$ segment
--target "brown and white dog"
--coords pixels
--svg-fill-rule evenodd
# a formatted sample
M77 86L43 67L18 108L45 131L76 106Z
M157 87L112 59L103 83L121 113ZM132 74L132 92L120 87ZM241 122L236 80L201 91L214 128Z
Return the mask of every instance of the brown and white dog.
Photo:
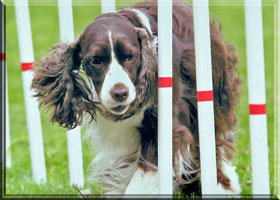
M87 135L95 149L96 155L91 164L92 173L90 178L91 182L98 182L108 194L157 194L157 188L157 34L157 6L156 1L147 1L125 9L112 13L103 14L95 19L85 30L76 41L70 44L61 43L53 46L51 53L40 61L40 67L35 70L35 75L32 85L41 104L53 110L51 120L62 126L71 129L81 124L88 119ZM200 195L200 172L196 88L194 38L192 7L181 1L175 1L173 7L173 154L174 188L188 195ZM218 187L223 194L231 194L240 193L239 181L234 167L231 163L232 158L234 137L233 131L237 121L235 111L238 95L238 87L240 80L235 75L235 66L237 59L234 55L235 48L231 45L226 45L218 27L211 21L211 42L216 136Z

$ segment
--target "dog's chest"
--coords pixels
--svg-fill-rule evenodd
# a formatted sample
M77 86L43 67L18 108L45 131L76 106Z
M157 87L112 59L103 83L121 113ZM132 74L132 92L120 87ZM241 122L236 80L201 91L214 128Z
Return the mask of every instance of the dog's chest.
M93 145L96 153L95 157L93 162L102 162L106 161L112 163L121 158L127 156L136 152L139 148L139 136L138 132L136 128L141 124L143 117L143 113L133 116L130 118L122 121L114 122L105 118L101 115L97 113L97 121L92 124L87 131L91 136Z

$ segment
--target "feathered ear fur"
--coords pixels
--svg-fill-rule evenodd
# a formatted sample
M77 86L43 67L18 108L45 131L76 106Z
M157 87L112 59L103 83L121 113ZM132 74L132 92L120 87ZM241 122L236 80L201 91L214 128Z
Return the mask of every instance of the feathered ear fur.
M153 52L156 50L156 46L154 42L155 38L150 38L146 30L142 28L135 28L136 33L138 34L139 40L141 47L141 66L138 71L137 79L135 84L136 92L136 100L132 104L127 112L121 117L124 119L129 117L136 113L142 109L144 105L151 105L154 101L156 97L157 93L157 54Z
M81 59L79 55L80 51L80 47L79 40L76 41L68 45L64 43L60 43L51 47L51 53L42 59L40 63L37 64L41 67L35 68L35 72L31 87L35 90L35 97L39 97L40 105L46 105L46 109L52 109L51 122L58 122L60 126L66 127L68 129L72 129L81 124L83 118L84 112L88 112L94 120L95 116L95 105L92 101L92 94L86 82L79 74L79 70L81 62Z
M154 41L157 38L150 38L146 30L142 28L135 28L137 33L138 33L139 40L141 44L141 59L142 64L139 73L138 80L137 84L138 84L137 88L139 88L137 94L138 94L138 98L142 98L142 102L146 102L150 100L154 101L154 95L156 94L157 88L157 58L156 49L157 47Z

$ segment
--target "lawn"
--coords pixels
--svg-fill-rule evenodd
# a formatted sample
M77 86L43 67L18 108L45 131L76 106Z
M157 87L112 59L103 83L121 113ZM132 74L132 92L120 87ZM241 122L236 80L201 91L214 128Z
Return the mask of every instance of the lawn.
M6 170L6 194L16 195L17 194L77 194L78 190L74 187L69 187L69 179L67 151L66 130L56 125L49 122L49 114L41 110L41 116L47 173L48 183L37 186L32 180L31 168L25 111L21 72L15 18L15 14L12 0L6 0L6 31L7 37L6 41L7 51L8 86L11 140L12 168ZM210 11L221 19L223 23L222 31L226 41L229 43L234 43L238 49L237 53L240 61L238 65L238 74L243 79L243 83L241 87L241 96L237 111L239 119L239 125L234 163L236 166L242 188L242 195L251 194L251 173L249 129L249 119L246 62L245 29L244 20L244 9L242 1L238 0L210 0L211 6ZM270 179L271 193L275 193L276 189L274 180L275 172L274 168L275 158L274 138L276 133L274 129L274 102L275 98L274 89L275 74L274 51L275 37L274 33L275 13L274 5L276 1L264 1L263 12L264 38L265 57L266 89L268 125L268 136L270 171ZM48 48L59 41L59 29L57 7L55 0L31 1L30 12L35 60L39 61L42 56L46 54ZM75 0L73 8L75 35L76 38L94 18L101 13L98 3L91 3L97 1L81 1ZM85 140L83 142L83 154L85 178L87 175L87 168L94 155L93 151ZM84 188L91 187L95 193L101 192L97 185L91 185L86 180ZM129 1L119 0L116 5L123 8Z

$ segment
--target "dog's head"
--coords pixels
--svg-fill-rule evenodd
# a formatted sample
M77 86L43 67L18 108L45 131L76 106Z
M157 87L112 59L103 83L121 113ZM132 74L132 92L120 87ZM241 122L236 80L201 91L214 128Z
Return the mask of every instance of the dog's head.
M35 74L32 85L41 104L53 109L52 120L67 128L73 128L80 124L85 113L89 113L94 120L96 108L107 117L114 120L120 120L125 119L140 111L144 106L149 104L154 97L156 92L157 77L156 73L157 67L156 49L155 38L151 35L151 30L138 20L137 15L131 11L126 11L122 13L113 13L101 15L93 23L89 25L76 41L68 45L63 43L56 45L51 48L52 52L40 62L40 67L35 70ZM128 15L133 16L133 21ZM84 71L86 76L82 76Z

